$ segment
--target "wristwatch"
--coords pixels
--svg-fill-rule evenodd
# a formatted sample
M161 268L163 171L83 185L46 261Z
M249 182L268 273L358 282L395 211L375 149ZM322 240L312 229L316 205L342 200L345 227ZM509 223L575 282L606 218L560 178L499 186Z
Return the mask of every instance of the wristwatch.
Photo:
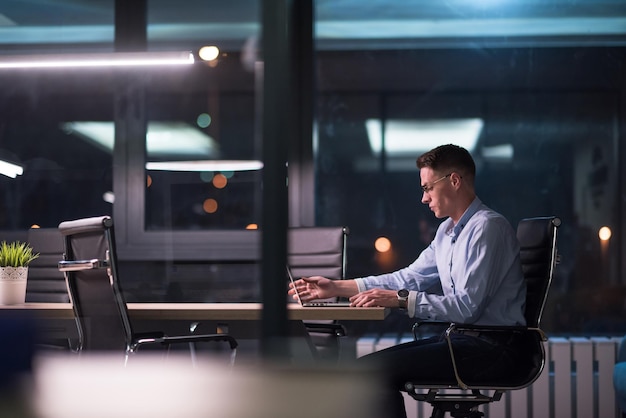
M399 304L399 308L402 309L407 309L408 305L408 301L409 291L406 289L402 289L397 292L397 296Z

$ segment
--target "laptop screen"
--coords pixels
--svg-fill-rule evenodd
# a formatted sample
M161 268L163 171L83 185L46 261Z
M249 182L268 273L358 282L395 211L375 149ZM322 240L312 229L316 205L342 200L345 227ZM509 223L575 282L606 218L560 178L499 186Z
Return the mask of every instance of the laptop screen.
M294 279L290 269L289 266L286 266L287 276L288 274L289 279L293 286L298 303L302 306L302 301L299 294L295 284L295 279Z

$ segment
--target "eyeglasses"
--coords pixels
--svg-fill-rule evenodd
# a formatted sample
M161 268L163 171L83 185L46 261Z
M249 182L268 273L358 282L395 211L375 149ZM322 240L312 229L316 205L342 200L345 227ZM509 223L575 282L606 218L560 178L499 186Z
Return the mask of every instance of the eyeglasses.
M429 185L425 185L421 186L421 190L422 189L424 193L428 193L432 191L434 187L434 185L443 180L451 176L452 173L450 173L434 181Z

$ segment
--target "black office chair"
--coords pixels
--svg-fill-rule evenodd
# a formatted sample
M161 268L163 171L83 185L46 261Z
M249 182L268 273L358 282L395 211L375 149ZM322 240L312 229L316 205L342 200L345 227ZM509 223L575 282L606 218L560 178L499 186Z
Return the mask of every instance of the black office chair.
M64 248L63 238L57 228L30 228L27 234L27 241L33 249L34 252L39 254L39 257L31 262L29 268L26 293L26 302L52 302L65 303L69 302L69 297L65 280L63 273L58 270L58 261L62 259Z
M478 410L478 406L500 400L503 394L507 391L525 388L532 384L542 372L545 360L544 342L548 339L539 326L555 267L558 262L557 246L557 230L561 223L560 219L556 217L525 218L518 223L517 236L520 243L520 254L523 273L527 286L527 295L525 313L527 327L514 327L478 326L450 323L445 332L455 376L455 380L434 382L408 382L405 386L406 391L413 399L430 403L433 407L432 418L443 418L447 411L453 417L480 417L485 415ZM510 373L506 378L496 381L488 381L464 375L456 361L451 341L451 334L469 331L488 333L521 333L528 353L527 364ZM415 333L423 323L419 323L413 328Z
M125 361L142 346L159 344L168 348L173 344L186 343L193 349L193 344L201 341L224 342L229 344L231 351L231 365L234 360L238 344L235 338L227 334L216 334L167 336L162 332L134 333L118 276L113 221L108 215L63 222L58 227L64 238L65 248L64 260L58 263L58 268L64 273L78 328L79 340L78 351L103 351L118 350L124 353Z
M38 258L32 261L29 266L25 301L39 303L69 303L69 297L65 280L63 273L58 270L58 261L62 259L64 249L63 239L57 228L30 228L27 232L27 241L35 253L39 254ZM72 350L77 338L76 330L74 324L66 320L56 319L48 319L39 324L36 349L41 350Z
M329 227L291 227L288 231L288 265L295 278L317 275L338 280L345 278L346 266L346 247L349 231L347 227L337 226ZM320 360L333 362L338 361L341 355L341 338L346 336L346 330L344 326L336 321L305 321L304 323L312 342L316 348Z

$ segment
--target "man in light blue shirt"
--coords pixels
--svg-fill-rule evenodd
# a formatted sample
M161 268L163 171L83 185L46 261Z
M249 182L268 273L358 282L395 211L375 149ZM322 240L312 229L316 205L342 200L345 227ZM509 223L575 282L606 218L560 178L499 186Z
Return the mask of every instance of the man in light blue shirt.
M526 290L522 275L519 257L519 245L514 232L507 219L486 207L476 196L459 219L450 217L440 225L432 242L410 266L392 273L355 279L360 295L354 298L355 306L365 306L377 304L381 293L376 289L387 289L393 291L390 295L392 303L398 289L408 289L407 311L409 316L431 321L442 321L469 324L492 325L526 325L523 313ZM441 294L427 292L434 287L441 288ZM425 199L430 199L429 193L424 193Z
M468 150L455 145L443 145L424 154L417 159L421 182L422 203L427 204L437 218L447 218L440 225L432 242L410 266L394 272L375 276L337 281L318 276L305 278L296 281L300 297L304 301L334 297L348 297L354 307L378 306L405 309L409 316L424 320L486 325L525 325L524 312L526 292L519 256L519 244L514 230L504 217L485 206L476 195L474 187L475 164ZM437 337L401 344L364 357L360 360L380 364L388 376L390 392L385 403L385 416L405 417L403 399L399 391L407 381L430 381L453 376L447 345L442 338ZM461 360L466 359L469 373L495 376L510 371L521 355L508 336L499 341L478 336L460 335L454 338L455 351Z

